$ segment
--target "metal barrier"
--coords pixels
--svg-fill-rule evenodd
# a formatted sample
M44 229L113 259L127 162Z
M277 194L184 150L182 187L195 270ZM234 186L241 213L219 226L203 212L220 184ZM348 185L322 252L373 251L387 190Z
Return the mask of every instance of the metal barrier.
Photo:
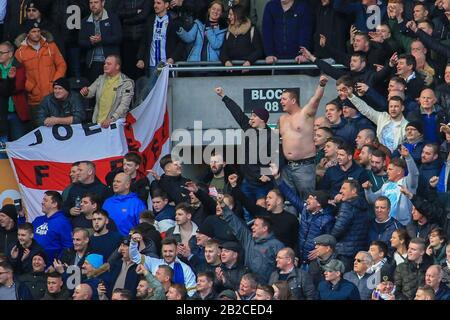
M263 60L257 60L252 66L241 66L246 61L242 60L232 60L233 67L224 66L221 62L211 62L207 61L193 62L181 61L169 66L169 70L176 72L202 72L225 71L235 71L250 70L248 71L272 70L272 75L274 75L276 70L313 70L320 69L314 64L298 64L294 59L282 59L273 64L268 64ZM346 67L341 64L332 64L332 66L341 69ZM158 71L162 70L162 66L158 66Z

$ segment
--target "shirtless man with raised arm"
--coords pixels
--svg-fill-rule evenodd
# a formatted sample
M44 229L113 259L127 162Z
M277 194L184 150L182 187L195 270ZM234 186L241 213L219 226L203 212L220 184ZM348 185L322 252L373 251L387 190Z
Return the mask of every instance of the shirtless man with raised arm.
M324 93L325 87L328 81L327 77L322 75L319 80L319 84L313 96L305 106L300 107L298 94L293 90L285 90L281 97L281 103L283 111L287 113L282 115L279 120L279 130L282 141L283 152L287 162L282 171L282 178L290 187L295 188L300 196L305 197L307 193L315 189L315 159L316 151L313 140L313 129L315 116L321 99Z

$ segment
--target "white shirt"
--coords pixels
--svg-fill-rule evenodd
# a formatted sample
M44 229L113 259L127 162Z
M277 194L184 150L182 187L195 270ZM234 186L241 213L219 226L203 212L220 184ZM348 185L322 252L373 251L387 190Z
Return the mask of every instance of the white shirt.
M149 66L154 67L158 65L158 63L162 61L165 62L167 58L165 48L166 50L167 26L168 28L169 19L168 15L166 15L160 19L157 15L154 22L152 39L150 53L150 59Z
M187 289L194 288L194 289L188 291L188 295L191 296L195 294L196 290L195 291L196 283L196 277L192 269L188 265L176 258L175 262L179 262L182 268L184 276L184 284ZM167 264L164 259L160 259L147 256L144 256L145 261L144 264L147 270L151 271L154 276L157 270L160 265L169 265L173 269L175 263ZM130 258L134 263L139 264L141 263L141 255L138 250L137 245L134 241L130 241L129 252Z

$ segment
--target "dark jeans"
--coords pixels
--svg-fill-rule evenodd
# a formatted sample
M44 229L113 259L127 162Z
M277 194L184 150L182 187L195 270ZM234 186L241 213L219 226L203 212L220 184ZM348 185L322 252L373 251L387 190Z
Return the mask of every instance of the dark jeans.
M121 48L122 64L122 72L129 77L134 80L136 80L140 77L144 75L144 70L136 67L137 60L136 55L139 49L139 41L127 40L123 40Z
M31 131L31 125L30 121L25 121L27 122L21 121L16 112L13 112L8 114L8 122L9 140L12 141L16 140L20 138L26 134Z
M80 78L81 76L81 58L80 60L81 49L78 47L67 47L66 50L67 59L68 67L68 74L73 77Z

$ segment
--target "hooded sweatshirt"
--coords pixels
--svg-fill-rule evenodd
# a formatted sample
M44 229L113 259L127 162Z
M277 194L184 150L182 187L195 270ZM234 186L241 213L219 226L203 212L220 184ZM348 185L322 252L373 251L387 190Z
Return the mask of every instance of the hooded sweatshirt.
M64 248L72 248L72 227L69 220L64 215L64 211L58 211L49 218L46 215L37 217L32 223L34 230L34 238L45 251L48 257L48 263L51 264L55 257L59 259Z
M147 208L144 203L135 193L131 192L126 195L115 195L105 200L103 205L103 209L107 211L111 219L113 219L119 231L122 235L127 236L132 228L139 224L139 214Z

